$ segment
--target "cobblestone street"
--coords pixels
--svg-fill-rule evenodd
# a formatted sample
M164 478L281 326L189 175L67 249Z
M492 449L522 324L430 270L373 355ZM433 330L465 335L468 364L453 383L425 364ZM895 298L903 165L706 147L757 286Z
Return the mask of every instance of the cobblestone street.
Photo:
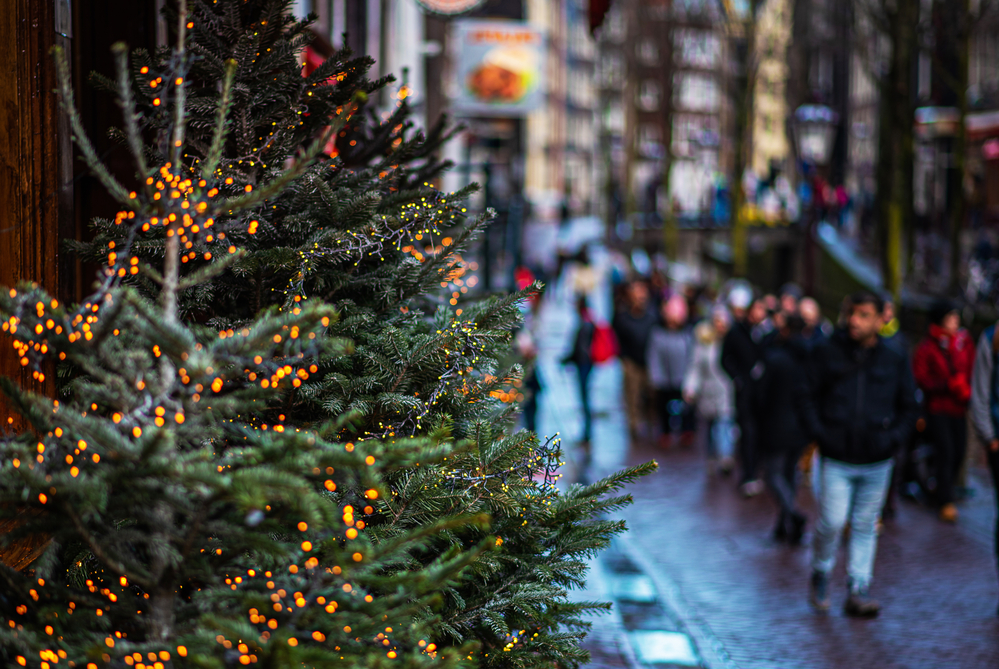
M663 451L645 442L629 446L620 403L620 371L616 362L597 368L591 378L595 417L591 478L625 465L656 458L661 469L631 488L636 503L623 512L631 530L594 563L589 586L580 599L609 598L616 602L612 615L599 617L585 645L594 656L590 667L692 666L747 669L938 668L984 669L999 666L999 590L992 548L993 494L984 471L974 467L971 479L976 495L961 505L961 520L954 527L940 522L932 511L904 500L880 540L872 593L885 605L880 618L865 621L846 618L841 608L845 595L844 559L840 559L833 580L833 610L826 615L814 614L807 603L808 547L789 548L770 538L777 507L766 494L745 501L737 492L734 479L708 476L700 447ZM541 314L541 371L545 387L538 429L545 435L561 429L567 454L567 480L581 476L574 440L581 429L573 368L558 365L575 325L568 306L550 295ZM812 522L816 516L810 489L803 487L799 497Z

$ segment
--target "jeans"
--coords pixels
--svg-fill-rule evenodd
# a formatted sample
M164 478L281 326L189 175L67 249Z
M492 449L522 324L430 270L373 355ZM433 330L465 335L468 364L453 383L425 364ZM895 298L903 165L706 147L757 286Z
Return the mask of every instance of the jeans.
M582 441L586 442L590 442L592 438L592 414L589 389L589 379L593 366L592 364L581 364L577 363L577 376L583 416L583 432Z
M800 515L796 507L797 475L797 465L802 452L802 448L797 448L769 454L764 459L765 480L771 492L781 508L780 517L780 524L788 523L792 517Z
M753 406L753 401L748 390L736 390L736 402L737 420L740 431L739 452L742 469L741 484L757 479L757 441L758 435L757 422Z
M648 380L647 371L635 361L622 357L625 407L630 431L634 434L638 431L643 421L650 417L648 393Z
M927 422L928 431L934 446L937 487L936 493L937 501L941 506L955 502L955 487L959 473L963 464L968 441L966 418L937 414L929 414Z
M708 420L708 429L707 456L710 458L728 458L732 456L734 447L733 443L734 423L731 418L716 418Z
M829 574L835 565L836 553L844 525L849 518L851 526L847 570L851 589L866 589L871 581L877 544L876 525L887 491L893 466L892 460L866 465L849 464L823 457L821 461L821 495L819 501L820 513L813 540L813 570Z
M695 422L694 415L689 405L684 402L682 391L678 389L656 390L656 402L663 434L686 433L693 432L695 428Z
M532 432L536 432L537 422L538 403L539 395L542 390L536 367L534 368L526 378L524 384L527 397L523 406L523 413L526 429Z
M996 533L995 537L996 543L996 551L997 565L999 565L999 451L992 451L987 443L984 446L987 456L989 467L992 477L995 500L997 505L996 522Z

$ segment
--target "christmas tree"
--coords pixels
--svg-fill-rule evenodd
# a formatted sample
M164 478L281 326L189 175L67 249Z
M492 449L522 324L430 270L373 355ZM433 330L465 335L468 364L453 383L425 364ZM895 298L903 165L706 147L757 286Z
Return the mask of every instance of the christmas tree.
M76 662L150 661L149 652L200 665L257 662L319 666L332 658L363 666L385 662L465 661L481 666L572 666L581 661L582 614L602 604L569 604L565 591L583 582L586 558L624 525L600 517L630 500L613 492L650 468L636 468L588 486L557 491L558 448L514 427L519 370L502 366L525 294L472 300L475 278L462 256L488 217L470 218L462 205L467 193L445 194L426 184L447 167L434 157L447 135L442 122L426 135L413 131L403 88L395 109L381 117L365 105L391 82L366 80L371 61L341 51L305 77L299 59L309 24L289 18L287 0L218 1L176 7L177 48L131 58L118 46L119 77L100 81L120 98L126 122L118 134L136 157L136 191L127 189L99 163L76 120L73 131L90 166L124 207L114 220L96 221L94 242L77 246L80 253L107 265L102 285L82 306L60 307L33 287L12 292L1 304L24 361L43 373L42 357L59 356L67 378L61 405L6 385L34 431L3 443L2 513L21 513L19 536L51 536L49 547L28 573L3 572L14 593L0 651L36 664L64 653Z

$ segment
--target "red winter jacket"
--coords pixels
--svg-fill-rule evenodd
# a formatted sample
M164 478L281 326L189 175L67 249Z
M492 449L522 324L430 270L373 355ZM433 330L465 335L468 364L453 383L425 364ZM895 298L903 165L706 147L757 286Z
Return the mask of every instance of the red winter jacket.
M926 396L926 406L929 413L961 417L966 413L971 393L971 375L975 357L975 346L968 332L962 329L952 336L935 324L930 326L929 332L914 352L913 365L915 380Z

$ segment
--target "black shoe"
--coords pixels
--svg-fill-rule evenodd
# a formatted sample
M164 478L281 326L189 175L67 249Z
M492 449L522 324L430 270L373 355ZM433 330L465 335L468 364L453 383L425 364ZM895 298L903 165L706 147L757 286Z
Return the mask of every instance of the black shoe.
M787 540L792 545L801 545L805 530L806 524L806 516L795 512L790 518L787 533Z
M867 589L851 589L850 593L844 607L844 611L848 616L866 618L872 618L877 616L880 611L880 604L869 596Z
M783 514L781 514L775 527L773 533L774 541L781 542L787 541L789 537L788 524Z
M828 611L830 607L829 590L829 579L828 574L817 571L813 571L810 582L810 592L809 601L813 608L822 612Z

